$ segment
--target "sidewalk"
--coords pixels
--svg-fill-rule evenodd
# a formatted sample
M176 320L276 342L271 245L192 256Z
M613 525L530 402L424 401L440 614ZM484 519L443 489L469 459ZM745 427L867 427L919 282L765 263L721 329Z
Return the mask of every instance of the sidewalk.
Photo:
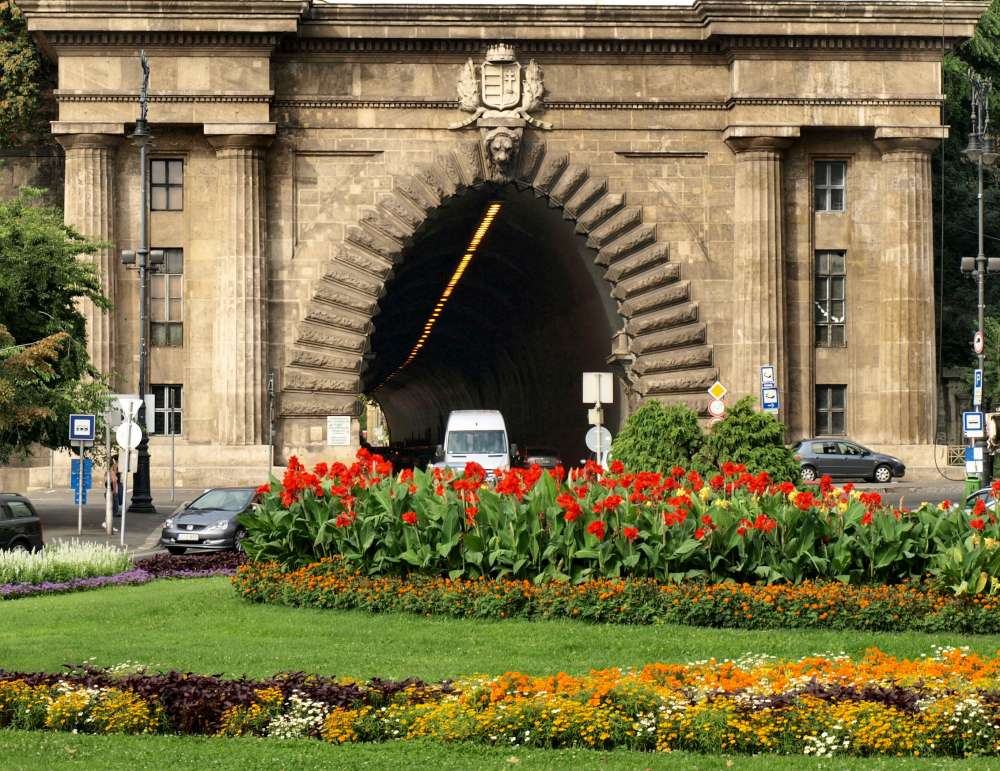
M90 491L89 501L83 508L83 523L82 534L78 535L78 510L73 498L73 491L64 488L31 491L28 496L40 516L44 530L44 539L47 544L59 540L77 539L90 542L120 544L121 533L116 531L109 539L104 528L105 508L103 487L97 486ZM189 501L201 493L203 489L179 489L175 490L175 502L170 502L170 489L154 489L152 493L153 503L157 510L157 514L125 514L125 547L136 556L142 555L158 549L157 544L163 522L182 502ZM120 517L114 520L114 527L120 530L122 521Z

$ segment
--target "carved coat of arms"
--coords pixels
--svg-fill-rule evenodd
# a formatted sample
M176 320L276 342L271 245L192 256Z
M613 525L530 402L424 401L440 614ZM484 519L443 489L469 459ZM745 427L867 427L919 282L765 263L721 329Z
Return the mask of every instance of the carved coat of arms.
M544 90L542 69L532 59L524 69L516 60L513 46L499 44L489 47L484 61L478 68L470 58L463 67L457 85L460 109L472 114L470 118L451 125L451 129L461 129L474 123L481 129L485 154L492 179L507 182L526 124L542 129L551 129L552 125L536 119L530 113L541 108Z

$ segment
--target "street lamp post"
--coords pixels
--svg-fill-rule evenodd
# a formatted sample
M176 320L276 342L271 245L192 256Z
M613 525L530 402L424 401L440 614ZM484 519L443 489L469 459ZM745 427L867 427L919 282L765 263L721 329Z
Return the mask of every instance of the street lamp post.
M996 163L998 155L994 150L992 137L988 135L989 125L989 96L992 86L990 81L975 73L970 73L972 92L971 126L968 146L963 152L967 158L977 164L978 187L977 192L978 224L977 231L978 241L976 258L962 258L961 268L963 272L974 274L977 284L977 330L982 335L985 322L985 291L986 273L1000 271L1000 260L993 258L987 260L984 250L984 167L991 167ZM987 467L985 441L976 439L974 446L983 448L983 462L979 476L979 486L984 487L989 483ZM984 371L985 352L984 348L977 353L977 369ZM974 410L981 410L982 404L974 404ZM1000 341L992 341L997 345Z
M149 171L148 153L152 137L147 123L149 63L143 50L140 54L143 77L139 100L140 104L140 115L131 139L139 149L141 198L140 215L140 242L135 256L139 273L139 300L140 306L138 396L142 403L140 418L142 437L137 449L137 463L133 480L131 504L128 509L128 513L157 513L152 500L150 480L148 432L146 428L145 397L147 386L148 356L148 277L152 264L149 246Z

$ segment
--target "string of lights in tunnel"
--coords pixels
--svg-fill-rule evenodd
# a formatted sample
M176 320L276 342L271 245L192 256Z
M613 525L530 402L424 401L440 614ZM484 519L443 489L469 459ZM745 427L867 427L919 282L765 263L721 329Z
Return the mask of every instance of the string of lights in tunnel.
M422 349L428 341L431 331L440 316L489 229L502 207L501 202L493 202L487 208L473 235L465 252L426 321L420 335L403 363L373 390L378 391L416 359Z

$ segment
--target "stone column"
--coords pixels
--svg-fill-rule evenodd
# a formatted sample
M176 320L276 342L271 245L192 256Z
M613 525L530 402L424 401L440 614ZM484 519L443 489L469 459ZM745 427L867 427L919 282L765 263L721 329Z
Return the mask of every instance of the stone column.
M914 135L906 129L877 129L875 142L883 156L883 246L877 270L880 288L879 318L881 421L883 442L893 444L933 444L934 415L936 410L932 191L931 154L938 145L937 137Z
M251 445L264 443L265 398L264 394L267 350L267 309L265 168L264 153L273 136L258 134L229 134L208 136L217 153L219 212L219 249L217 269L217 320L214 332L213 364L220 444Z
M111 246L85 258L93 263L100 274L102 291L114 305L116 298L115 274L117 263L115 240L115 154L123 137L109 133L74 133L57 135L56 138L65 150L64 221L82 234L96 241L109 242ZM109 375L114 369L115 338L113 321L109 313L98 308L89 300L79 300L79 308L87 323L87 349L91 362L96 369Z
M726 129L724 139L736 155L735 174L733 296L733 343L732 366L729 373L723 373L723 379L737 398L750 394L760 400L759 367L773 364L782 398L787 395L788 383L786 359L783 178L782 178L783 152L799 134L798 127L766 126L737 126Z

